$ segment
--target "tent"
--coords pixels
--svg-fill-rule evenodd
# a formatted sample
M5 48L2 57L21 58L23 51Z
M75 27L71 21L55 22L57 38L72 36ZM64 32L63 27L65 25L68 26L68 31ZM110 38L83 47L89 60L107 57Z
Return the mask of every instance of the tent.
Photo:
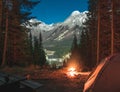
M90 76L86 82L84 86L84 88L83 92L120 92L120 54L117 54L113 55L104 59L96 68L94 71L95 72L92 72Z

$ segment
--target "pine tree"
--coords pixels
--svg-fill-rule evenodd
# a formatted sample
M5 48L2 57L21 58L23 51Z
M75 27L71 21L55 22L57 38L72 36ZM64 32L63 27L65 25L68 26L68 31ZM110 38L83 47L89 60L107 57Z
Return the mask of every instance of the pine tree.
M72 54L76 53L77 49L78 51L78 47L77 38L75 34L74 33L73 41L72 45L71 50L72 53L70 54Z
M81 56L84 62L84 65L89 68L91 69L95 66L96 62L97 52L96 54L97 50L97 4L98 0L89 0L88 3L89 6L88 7L89 12L87 14L88 19L87 20L84 24L85 25L81 33L80 38L80 44L79 42L80 52ZM88 59L89 57L89 61Z
M100 26L99 24L100 28L100 53L99 51L100 57L98 58L102 59L107 56L111 54L113 54L120 51L118 50L120 49L116 49L119 48L119 33L117 30L119 30L118 23L119 25L119 11L118 13L120 6L119 6L120 4L118 0L109 0L103 1L105 0L99 0L99 4L100 6L98 10L99 10L100 14ZM118 44L116 44L117 42ZM118 45L118 47L116 46Z
M29 43L30 53L32 58L32 62L34 65L34 61L33 63L34 59L34 50L33 43L33 39L31 31L30 30L29 39ZM36 38L35 37L35 39L36 39Z
M3 4L4 2L5 4L3 5L7 7L5 13L5 19L7 19L6 15L7 16L9 15L8 19L8 23L6 22L7 23L3 23L3 25L9 24L7 25L9 26L4 28L7 29L8 29L8 34L7 38L8 40L6 45L7 50L5 51L5 48L3 52L8 52L7 53L7 55L3 54L4 56L3 55L3 60L2 65L5 65L5 61L8 65L9 64L12 62L13 63L17 63L22 61L19 59L23 58L24 54L23 50L24 51L25 50L23 44L20 44L25 41L23 40L27 38L27 36L25 30L23 32L23 27L19 25L21 25L21 23L22 23L31 18L33 18L28 15L30 15L30 11L38 2L39 4L39 0L34 1L32 0L4 0ZM5 36L2 38L6 38ZM25 42L24 44L26 44ZM7 59L4 59L5 58Z
M34 58L34 63L35 67L37 65L39 65L39 46L37 37L34 37L34 54L33 58L34 56L33 60Z
M34 37L34 57L33 55L34 59L34 65L37 65L43 67L46 63L46 57L44 49L42 43L42 36L40 31L39 38L38 40L37 37Z
M81 32L81 33L79 45L80 50L80 54L81 54L83 60L85 57L85 51L86 53L85 45L86 47L85 40L86 40L84 31Z
M120 4L119 0L89 0L89 8L88 6L89 11L88 16L88 20L86 24L86 29L84 29L89 31L89 33L91 41L90 43L92 47L91 50L92 48L91 56L92 54L93 59L91 60L96 61L97 61L96 64L97 64L103 59L107 56L115 53L120 52L120 48L119 50L120 44L120 29L119 25L120 21L119 15L120 15L119 11L120 9ZM96 57L98 58L95 58Z
M113 40L113 47L114 45L113 52L115 53L119 53L120 51L120 25L119 27L120 21L120 1L118 0L111 0L112 2L112 21L113 27L112 25L113 28L112 29L114 33L113 36L114 37Z
M71 50L71 54L70 58L67 63L67 66L77 67L75 68L82 70L83 65L81 61L81 57L79 53L79 50L77 38L76 34L74 34L73 39Z
M46 57L45 53L42 42L42 35L40 31L39 38L39 64L40 66L44 66L46 63Z
M97 23L98 25L97 20L97 10L98 12L97 8L97 4L98 0L89 0L88 3L88 11L89 9L88 15L87 13L88 19L86 23L84 24L87 26L83 29L88 32L89 36L89 42L90 40L89 44L90 42L90 47L91 51L90 54L91 60L89 59L91 61L95 63L96 62L97 52L96 54L97 50Z
M92 46L91 44L91 40L89 31L84 30L86 31L83 30L80 37L80 41L79 45L80 51L80 55L82 58L82 62L84 66L84 68L88 68L91 69L94 67L94 62L92 60L92 54L91 56L92 49L91 45ZM89 58L89 59L88 60L88 58Z

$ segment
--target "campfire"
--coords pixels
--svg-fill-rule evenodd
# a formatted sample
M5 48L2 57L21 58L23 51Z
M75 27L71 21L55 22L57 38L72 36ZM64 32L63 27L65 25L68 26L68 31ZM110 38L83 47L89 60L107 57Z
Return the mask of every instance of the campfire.
M78 75L78 73L76 69L77 68L71 67L69 69L68 67L67 75L68 77L73 78Z

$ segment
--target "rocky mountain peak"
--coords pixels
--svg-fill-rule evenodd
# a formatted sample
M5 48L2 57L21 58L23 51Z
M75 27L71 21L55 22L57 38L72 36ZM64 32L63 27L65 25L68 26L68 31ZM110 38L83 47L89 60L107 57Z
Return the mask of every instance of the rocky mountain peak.
M52 50L56 51L56 55L60 54L61 51L59 50L65 50L65 51L69 50L69 49L71 46L73 38L73 35L76 34L78 38L80 35L82 30L85 25L82 25L86 22L87 18L87 15L88 11L83 12L79 12L78 10L74 11L70 14L70 15L65 21L61 23L49 24L49 25L39 20L35 19L31 19L29 22L30 26L29 25L25 26L30 29L32 33L32 35L38 37L40 32L42 33L43 41L44 48L48 50Z
M84 27L83 23L87 20L87 14L85 13L89 13L87 11L83 12L78 12L80 11L77 10L73 11L67 19L63 22L62 23L50 24L49 25L41 21L36 19L32 19L29 21L31 26L26 26L31 29L33 35L35 36L39 36L39 32L41 31L42 33L44 42L51 40L56 41L60 41L62 40L71 38L74 33L78 33L79 34L82 29L83 25Z

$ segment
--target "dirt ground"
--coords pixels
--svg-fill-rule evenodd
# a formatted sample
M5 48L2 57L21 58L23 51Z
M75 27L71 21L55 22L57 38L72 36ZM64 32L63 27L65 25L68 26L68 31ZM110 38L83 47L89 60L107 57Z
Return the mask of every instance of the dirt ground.
M27 77L31 80L33 80L43 85L38 89L38 92L83 92L83 90L84 84L88 76L86 75L79 75L81 74L74 76L76 77L72 78L66 75L68 74L66 74L67 70L66 69L52 70L44 69L40 69L42 70L38 69L34 70L35 69L28 69L30 68L22 70L20 69L14 69L18 71L14 71L13 69L10 70L9 68L9 72L14 73L18 75L25 76L29 76ZM4 71L6 71L5 69Z
M45 70L41 71L43 70L40 71L40 70L33 72L35 73L30 73L30 75L31 79L32 79L37 82L38 82L44 86L42 86L40 87L38 92L82 92L83 90L84 84L87 78L87 76L85 75L78 75L73 78L72 78L68 76L67 77L66 71L65 69L61 69L59 70L50 70L52 71Z

